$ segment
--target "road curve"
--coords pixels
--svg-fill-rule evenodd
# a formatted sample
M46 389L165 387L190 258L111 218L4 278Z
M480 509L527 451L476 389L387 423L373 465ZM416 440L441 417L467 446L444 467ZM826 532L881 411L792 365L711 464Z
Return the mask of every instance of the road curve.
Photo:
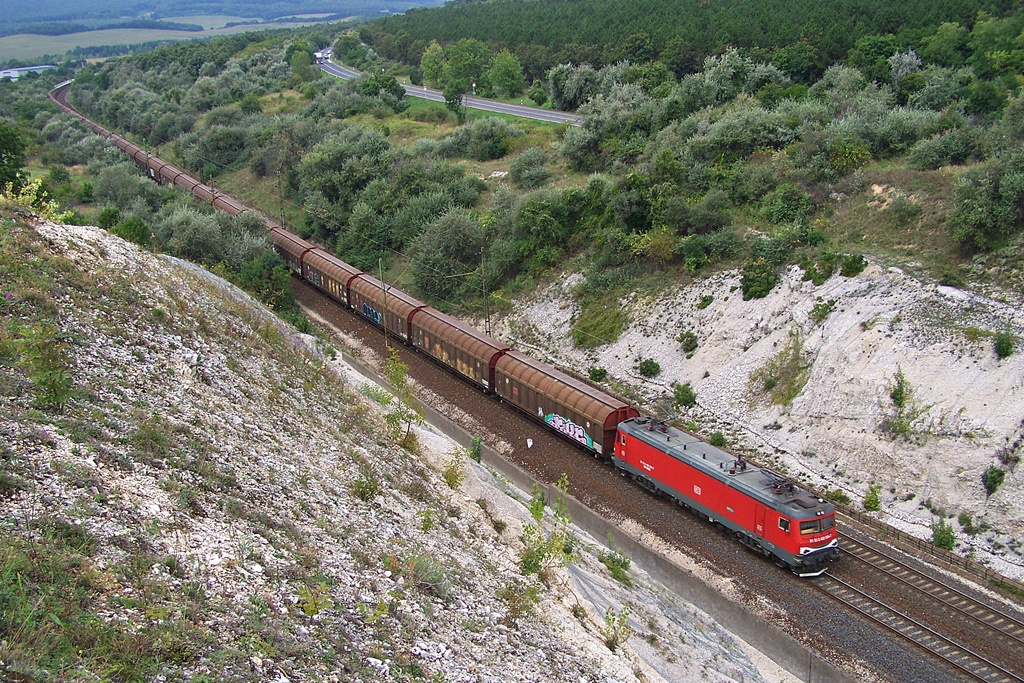
M536 120L574 125L580 125L581 117L577 115L563 112L522 105L516 105L478 97L466 95L462 100L465 107ZM425 86L403 85L407 96L421 98L437 102L445 102L442 91L430 89ZM322 61L319 65L322 71L338 78L347 79L358 77L360 73L329 61Z

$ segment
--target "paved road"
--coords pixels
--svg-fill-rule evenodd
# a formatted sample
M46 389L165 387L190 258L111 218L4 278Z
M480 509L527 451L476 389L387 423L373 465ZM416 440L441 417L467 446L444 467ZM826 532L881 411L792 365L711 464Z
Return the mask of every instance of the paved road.
M581 117L568 113L521 105L517 105L466 95L462 101L466 107L543 121L579 125ZM423 86L403 85L408 97L417 97L438 102L444 102L443 93ZM333 76L343 79L354 78L363 74L326 60L319 65L323 71Z

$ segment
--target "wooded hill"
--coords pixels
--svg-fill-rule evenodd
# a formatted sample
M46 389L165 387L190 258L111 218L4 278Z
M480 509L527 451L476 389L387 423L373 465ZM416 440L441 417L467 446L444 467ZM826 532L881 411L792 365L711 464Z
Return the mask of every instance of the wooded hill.
M913 51L881 52L864 69L835 64L813 85L794 84L782 69L733 48L706 58L697 72L678 78L659 63L615 63L602 68L558 64L534 87L559 107L578 107L583 125L565 128L479 115L461 121L439 105L411 104L391 74L400 71L346 31L333 43L360 53L362 69L375 75L341 83L311 66L312 52L332 40L320 26L301 34L250 35L156 50L78 73L72 95L81 110L150 147L276 217L285 209L291 226L361 268L389 267L409 290L450 311L480 304L485 292L509 299L570 261L586 278L577 292L583 311L576 321L580 344L598 345L615 338L624 323L618 303L625 292L723 268L742 268L744 297L765 296L788 264L799 264L815 282L863 268L863 254L907 263L951 285L980 280L1021 287L1020 235L1024 204L1024 98L1008 72L986 81L971 67L926 66ZM100 142L18 96L12 86L7 109L48 148L47 164L88 164L97 202L143 223L140 232L177 254L243 269L251 253L223 254L216 221L132 181L130 164L107 170L99 160ZM1002 40L1020 29L1013 18L978 20L963 42L968 47L994 35ZM438 77L466 76L460 57L473 51L441 49ZM974 52L1003 70L1013 57L1013 49ZM494 170L508 170L507 183L483 181ZM475 65L488 68L486 45Z
M381 55L415 65L431 40L450 44L465 38L475 38L498 50L506 47L518 57L531 81L557 63L602 65L625 59L637 62L660 60L678 75L697 71L708 55L720 53L730 46L750 52L759 62L772 59L792 77L807 84L820 77L826 67L845 58L862 38L892 34L899 49L919 48L922 41L935 37L944 23L954 23L970 31L982 12L997 18L1020 12L1020 3L1009 0L911 0L897 3L886 0L785 0L768 3L756 0L648 0L497 0L485 2L449 2L442 8L409 10L405 14L374 22L362 34Z

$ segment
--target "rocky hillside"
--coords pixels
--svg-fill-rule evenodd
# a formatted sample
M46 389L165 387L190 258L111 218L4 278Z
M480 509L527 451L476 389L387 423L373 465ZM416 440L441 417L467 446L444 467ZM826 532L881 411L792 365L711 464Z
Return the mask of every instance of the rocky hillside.
M325 343L295 333L251 299L209 274L173 259L151 255L98 229L5 219L0 225L0 393L0 677L14 680L513 681L760 680L761 675L737 642L701 613L646 582L636 570L581 536L572 568L541 555L540 572L523 574L523 559L557 529L549 512L530 540L527 497L503 485L450 442L422 427L409 442L393 426L394 401L347 368Z
M874 485L885 521L930 540L933 521L943 519L955 529L958 552L971 555L1013 578L1024 577L1024 474L1018 464L1024 449L1024 316L1020 292L982 295L917 279L899 269L873 263L855 278L836 275L819 286L803 279L803 270L793 266L765 299L743 301L738 271L726 272L653 297L634 296L624 303L630 317L630 328L614 343L583 353L572 347L573 288L582 277L568 273L502 321L498 334L585 375L595 366L607 369L610 385L655 413L668 406L706 438L719 431L729 445L834 495L846 495L857 508ZM673 406L673 384L690 384L697 396L694 407ZM647 378L637 370L641 359L655 359L661 370ZM1016 351L1001 359L994 347L1000 337L1015 343Z

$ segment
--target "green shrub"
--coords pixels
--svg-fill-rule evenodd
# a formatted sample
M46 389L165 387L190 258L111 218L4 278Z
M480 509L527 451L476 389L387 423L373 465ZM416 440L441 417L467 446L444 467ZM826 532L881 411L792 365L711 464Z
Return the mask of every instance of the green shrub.
M602 632L606 646L613 652L621 645L625 644L632 635L632 629L628 623L629 609L625 608L620 612L616 612L610 605L605 612L605 625Z
M605 367L597 366L593 366L588 369L588 375L591 380L597 382L605 381L609 373Z
M978 135L973 127L966 126L962 128L956 128L919 141L913 145L907 156L908 165L919 170L934 170L949 164L960 164L978 157L981 147L978 141Z
M1024 210L1024 183L1021 178L1024 173L1024 152L1018 151L1013 154L991 160L968 170L959 177L954 187L954 206L946 224L953 238L970 251L986 251L1000 246L1011 236L1019 232Z
M764 260L774 267L782 266L790 261L794 252L794 248L798 243L798 239L793 239L795 235L782 233L770 236L763 236L753 239L750 244L751 260Z
M74 393L71 347L64 334L59 327L38 323L33 326L22 328L14 344L20 353L19 365L27 372L30 381L38 391L34 402L37 407L60 412L71 399Z
M449 587L445 567L427 553L420 553L410 557L406 556L399 562L394 564L394 571L406 579L406 585L414 587L427 595L442 599L449 596Z
M419 512L421 530L426 531L430 531L435 528L434 512L429 508L423 510Z
M605 565L615 580L629 587L633 585L632 580L628 573L631 565L631 561L629 557L616 550L612 550L607 553L601 554L598 559L601 563Z
M531 490L531 498L528 504L528 507L531 517L539 524L543 516L545 504L545 496L539 484L534 483Z
M1012 333L1004 331L996 333L994 344L994 350L999 359L1003 359L1009 356L1014 352L1016 339Z
M482 453L482 439L479 435L475 435L472 439L470 446L467 449L467 456L472 460L478 463L481 463Z
M311 587L301 583L298 588L297 603L305 615L310 617L318 615L321 611L332 608L334 604L329 592L329 588L323 581Z
M507 610L502 622L510 626L523 616L532 612L539 600L539 591L536 584L525 584L519 581L514 581L505 585L498 593L498 598L506 604Z
M462 465L461 458L456 453L447 463L442 471L442 477L448 487L454 490L460 488L464 481L466 476Z
M982 481L988 496L993 495L1004 482L1006 471L992 464L984 473L982 477Z
M778 405L789 405L799 394L806 384L809 374L810 365L803 353L803 340L795 330L791 330L786 346L781 349L762 366L751 373L748 382L748 387L751 397L756 401L766 396L771 403Z
M541 83L537 80L527 94L534 102L538 106L542 107L547 101L548 97Z
M359 476L353 482L351 490L356 497L364 502L368 502L381 493L382 489L382 485L380 480L374 472L368 468L362 468Z
M139 245L148 245L150 238L150 231L149 227L146 223L136 216L130 216L129 218L116 224L109 230L112 234Z
M844 277L854 277L863 271L867 264L866 260L862 254L849 254L843 256L841 260L841 267L840 274Z
M818 298L816 303L809 313L809 317L816 323L822 323L834 309L837 302L835 299L830 299L826 301Z
M88 180L83 181L78 192L78 197L79 201L86 204L92 204L95 200L95 194L93 184Z
M850 497L846 493L839 489L826 491L825 496L826 499L838 504L849 505L852 501Z
M442 140L439 150L442 155L447 157L460 156L482 161L498 159L506 155L512 147L514 138L521 136L523 131L513 123L497 117L487 117L462 125Z
M684 352L689 353L693 352L698 346L698 339L696 334L691 331L687 331L680 334L676 337L676 341L680 343Z
M727 443L726 439L723 433L718 431L711 434L708 441L709 444L716 447L721 448L725 447Z
M698 310L702 310L708 307L714 300L714 296L709 294L705 294L701 296L701 297L699 302L697 306Z
M902 371L899 366L888 389L891 406L881 405L884 412L884 418L879 425L879 429L893 439L910 439L918 434L919 430L915 426L923 415L927 413L931 406L922 406L915 398L915 390Z
M656 360L650 358L639 360L636 367L637 371L644 377L651 378L659 374L661 370L660 365Z
M851 140L847 139L833 146L829 154L829 162L839 175L845 175L863 166L871 160L871 152L861 140Z
M874 512L881 510L881 504L879 496L880 487L876 485L871 485L868 492L865 496L863 504L865 510Z
M979 528L975 526L972 517L969 512L963 511L958 516L958 521L964 532L970 535L973 535L979 532Z
M937 547L952 551L955 546L955 531L951 524L947 523L944 519L939 519L932 524L932 543Z
M673 394L676 405L686 407L693 407L696 403L696 394L690 383L685 384L675 384L673 387Z
M97 222L98 227L109 230L121 221L121 214L120 209L114 206L106 206L101 211L98 217Z
M806 259L799 264L804 271L803 281L812 281L817 287L825 283L836 270L840 256L829 250L825 250L815 259Z
M922 212L922 207L920 203L913 198L903 193L897 193L889 202L885 209L886 214L891 218L894 225L898 227L905 227L920 216Z
M790 183L784 183L765 197L762 203L762 214L774 223L804 222L813 212L815 207L814 199L794 184Z
M768 295L777 282L777 276L773 267L763 258L746 261L741 270L741 287L744 300L762 298Z
M544 167L547 161L546 156L541 148L533 147L526 150L514 158L509 165L509 177L511 181L526 189L534 189L540 187L550 176Z
M520 539L524 546L520 556L519 568L522 575L541 574L543 578L548 569L555 563L563 563L571 561L571 550L566 549L566 535L561 532L554 532L548 537L542 528L533 524L528 524L524 528Z

